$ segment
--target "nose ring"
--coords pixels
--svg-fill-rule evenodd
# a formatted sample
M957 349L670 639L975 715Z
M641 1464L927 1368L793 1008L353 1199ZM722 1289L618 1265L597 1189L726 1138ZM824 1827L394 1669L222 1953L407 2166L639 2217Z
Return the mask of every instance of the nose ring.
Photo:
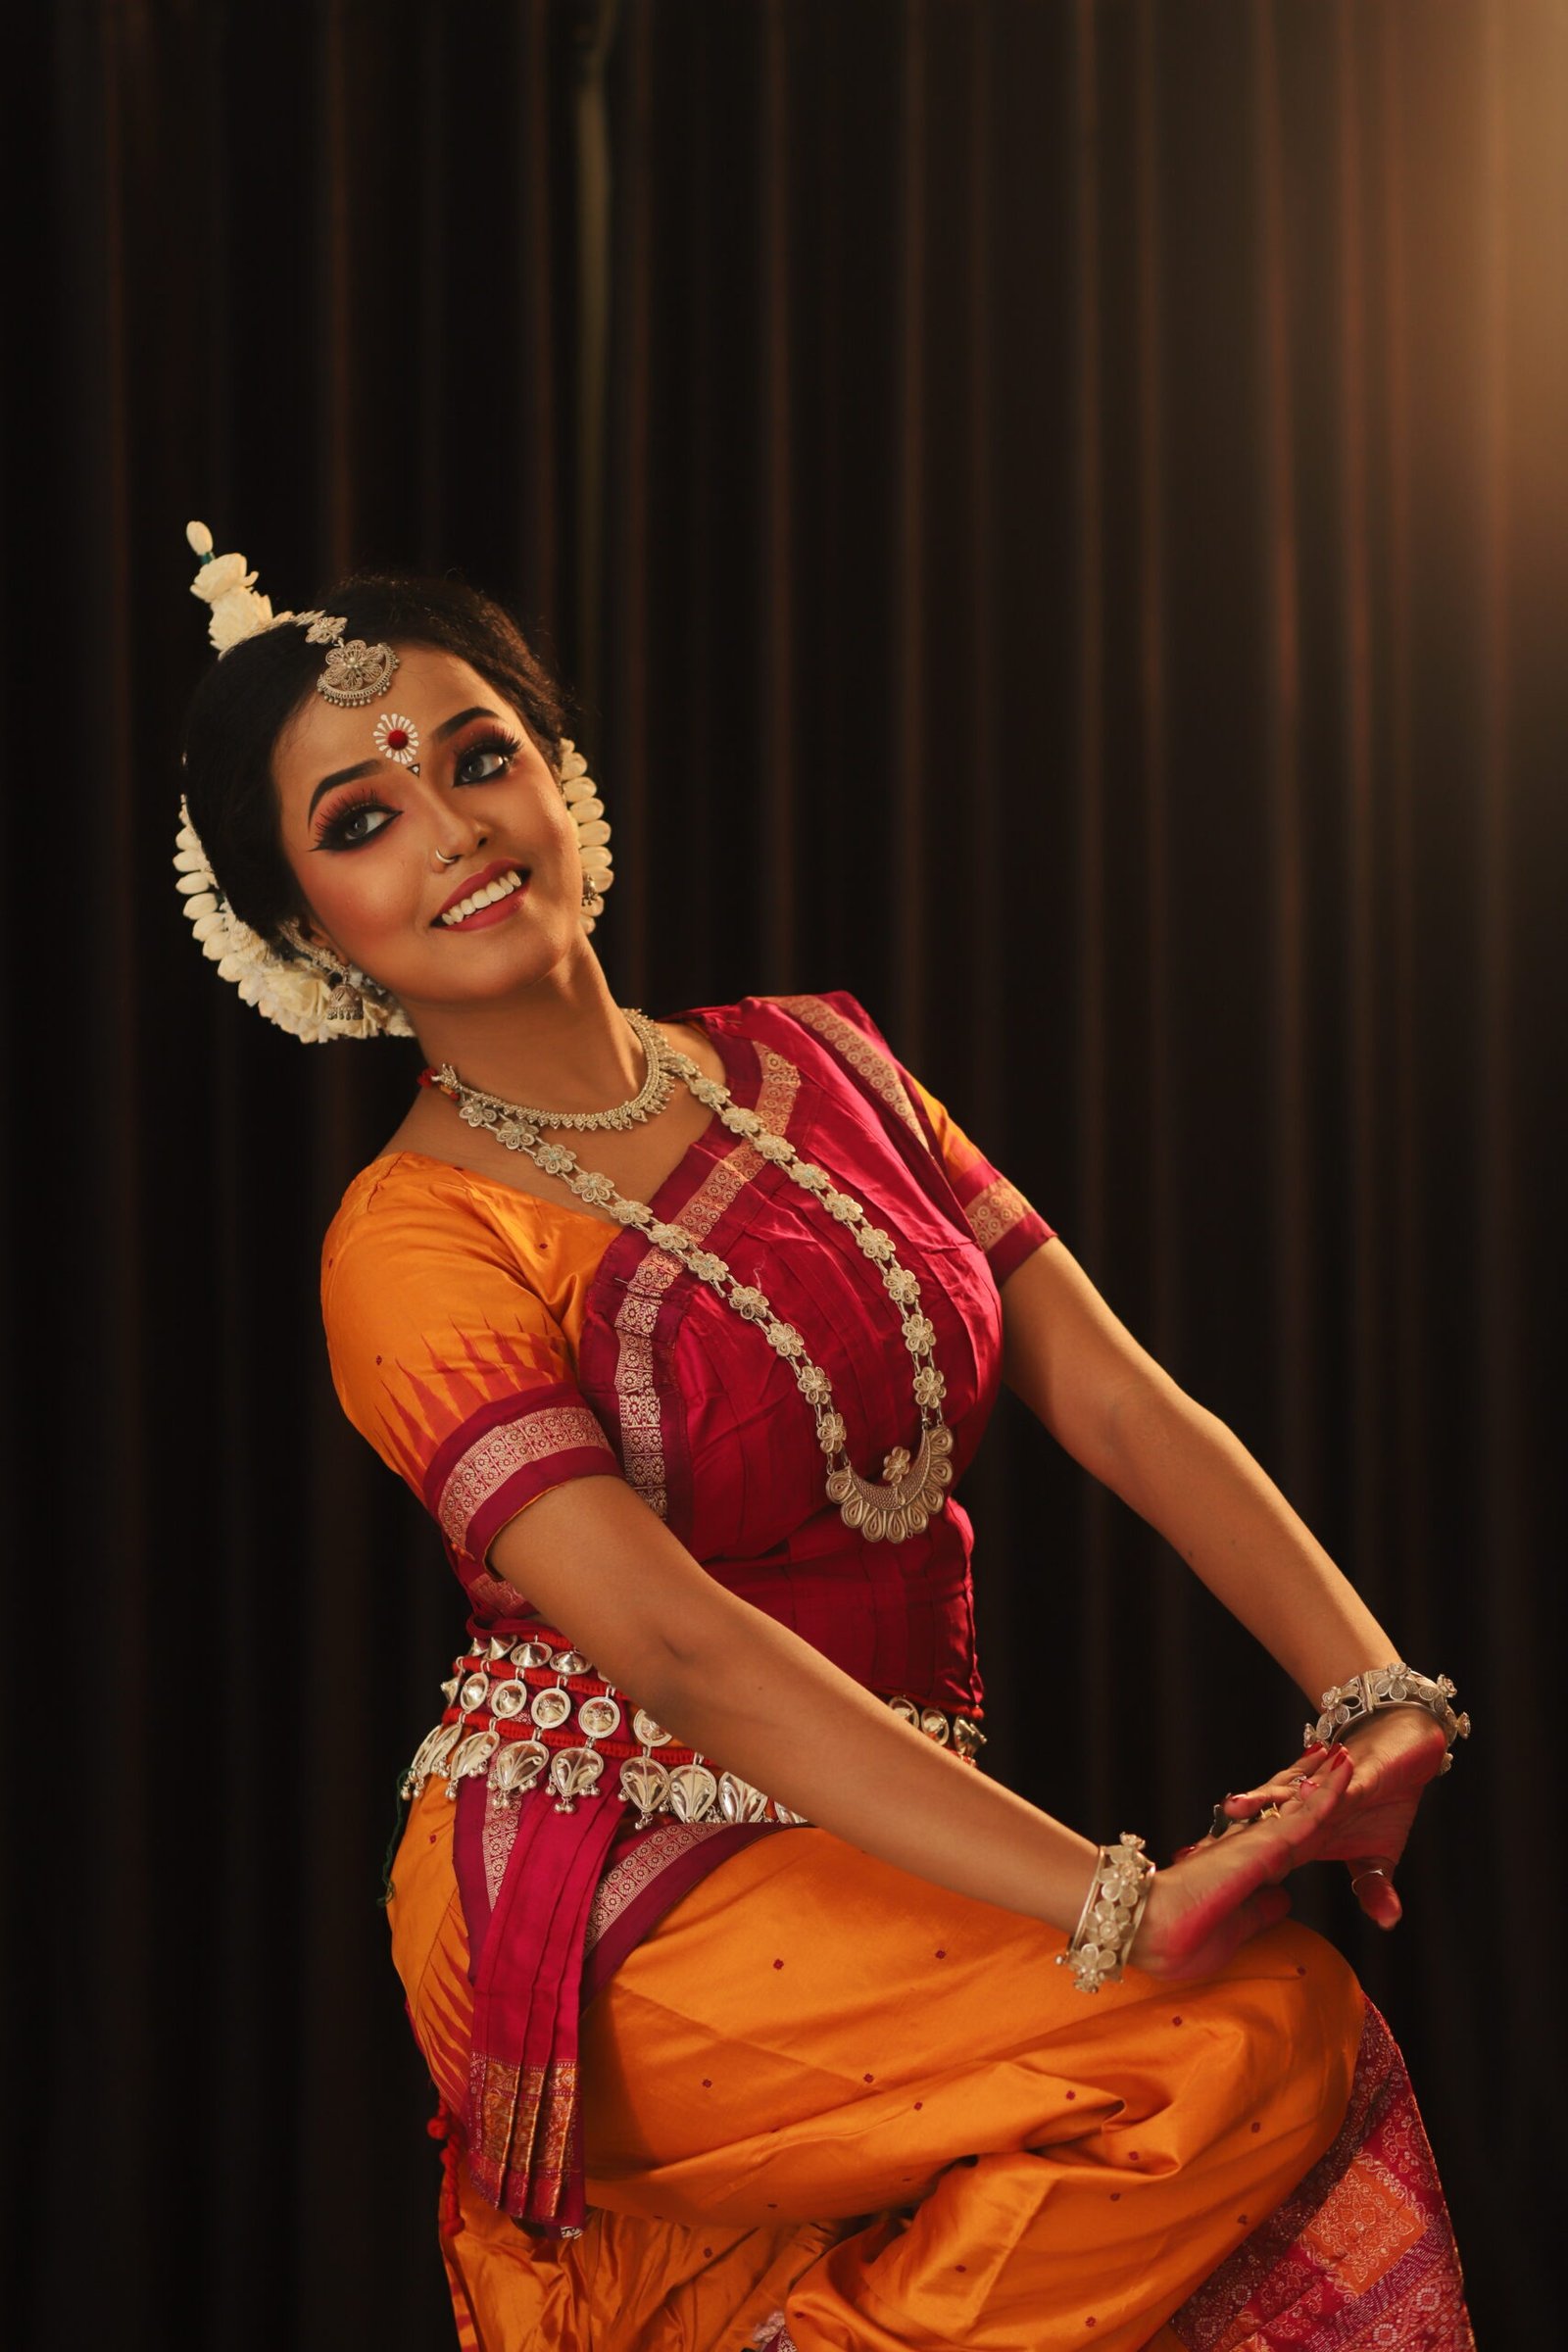
M436 856L440 861L446 864L451 864L460 861L462 853L453 854L449 858L444 853L436 852Z

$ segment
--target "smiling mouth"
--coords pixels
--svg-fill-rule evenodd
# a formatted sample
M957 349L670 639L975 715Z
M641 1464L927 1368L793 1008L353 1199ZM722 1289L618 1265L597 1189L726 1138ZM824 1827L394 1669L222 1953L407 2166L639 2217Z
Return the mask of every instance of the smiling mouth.
M469 917L517 894L525 885L531 870L526 867L513 867L497 878L494 882L465 899L435 918L432 927L458 928Z

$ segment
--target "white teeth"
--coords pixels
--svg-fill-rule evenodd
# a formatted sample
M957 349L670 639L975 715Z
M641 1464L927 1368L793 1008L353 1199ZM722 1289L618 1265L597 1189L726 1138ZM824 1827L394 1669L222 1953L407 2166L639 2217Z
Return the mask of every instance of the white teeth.
M520 875L518 869L509 869L507 873L499 877L490 885L474 893L441 914L440 921L448 927L458 924L467 915L486 906L496 903L520 887Z

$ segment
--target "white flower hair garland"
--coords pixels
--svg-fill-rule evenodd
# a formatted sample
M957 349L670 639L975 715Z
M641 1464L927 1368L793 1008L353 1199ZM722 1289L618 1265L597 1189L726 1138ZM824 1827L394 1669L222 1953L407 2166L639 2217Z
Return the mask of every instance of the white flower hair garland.
M328 950L307 945L295 922L281 924L281 944L271 943L235 915L212 868L181 794L174 862L177 889L203 954L264 1015L305 1042L416 1034L397 1001L367 974ZM208 526L195 520L186 526L186 540L202 561L190 592L211 606L209 635L220 658L249 636L288 623L305 627L309 642L333 648L329 664L380 651L395 664L389 649L368 649L359 639L343 644L344 617L314 612L273 613L270 598L254 593L256 575L239 553L216 556ZM585 933L592 933L612 877L609 848L610 829L585 760L568 738L562 738L557 777L576 825L584 878L581 919ZM390 711L378 721L374 739L384 756L416 771L417 734L410 720Z

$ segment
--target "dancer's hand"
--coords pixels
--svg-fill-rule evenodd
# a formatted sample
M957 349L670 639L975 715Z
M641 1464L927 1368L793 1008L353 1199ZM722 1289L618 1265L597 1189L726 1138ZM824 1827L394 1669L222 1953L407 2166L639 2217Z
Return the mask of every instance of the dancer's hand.
M1210 1975L1244 1942L1288 1915L1291 1905L1280 1882L1301 1864L1337 1852L1333 1840L1352 1779L1353 1764L1348 1747L1333 1747L1297 1786L1283 1780L1274 1795L1259 1800L1278 1803L1278 1813L1257 1819L1243 1833L1233 1833L1188 1847L1156 1875L1134 1941L1130 1966L1175 1983Z
M1403 1707L1380 1712L1356 1728L1342 1744L1353 1767L1350 1785L1340 1805L1321 1857L1346 1860L1361 1910L1380 1927L1392 1930L1403 1912L1393 1879L1423 1790L1442 1771L1447 1744L1441 1725L1423 1709ZM1294 1786L1289 1775L1317 1769L1319 1751L1306 1751L1286 1773L1225 1799L1224 1811L1234 1823L1252 1822L1264 1804L1282 1802ZM1230 1843L1230 1835L1208 1842Z

